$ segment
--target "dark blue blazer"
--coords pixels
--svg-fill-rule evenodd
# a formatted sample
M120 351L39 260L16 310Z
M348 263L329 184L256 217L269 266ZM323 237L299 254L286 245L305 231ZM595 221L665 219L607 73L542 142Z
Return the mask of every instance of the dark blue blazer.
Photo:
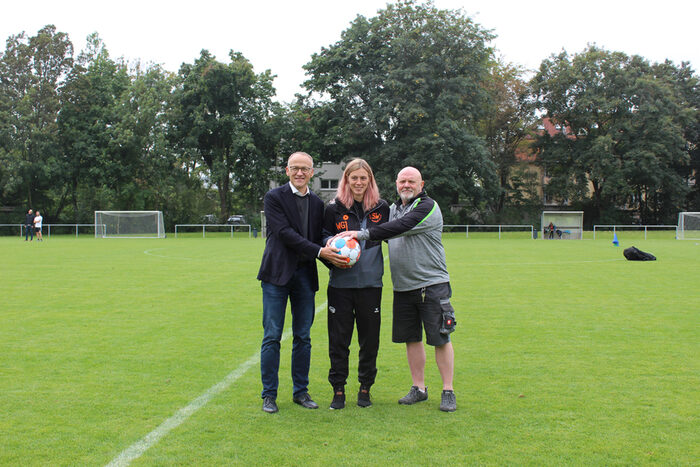
M321 234L322 230L324 205L320 198L312 192L309 193L308 233L309 239L303 237L301 226L301 220L291 187L287 183L271 190L264 196L264 205L267 227L266 244L257 278L282 287L288 283L300 262L312 262L311 273L313 291L318 291L318 275L316 263L317 256L322 244Z

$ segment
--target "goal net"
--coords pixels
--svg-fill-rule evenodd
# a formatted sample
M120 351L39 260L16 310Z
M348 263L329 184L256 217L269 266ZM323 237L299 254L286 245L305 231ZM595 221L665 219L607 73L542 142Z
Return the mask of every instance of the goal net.
M163 216L161 211L95 211L95 238L165 238Z
M542 238L547 239L583 239L583 211L542 211L541 228Z
M700 240L700 212L680 212L677 229L677 239L684 240Z

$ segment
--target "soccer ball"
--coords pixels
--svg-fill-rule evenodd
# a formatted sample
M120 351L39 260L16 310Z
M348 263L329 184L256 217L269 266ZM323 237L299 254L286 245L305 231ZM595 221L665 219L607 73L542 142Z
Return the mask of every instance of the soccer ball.
M356 239L352 238L335 238L332 242L332 246L341 250L337 253L348 258L347 266L351 266L355 264L359 258L361 254L361 248L359 243Z

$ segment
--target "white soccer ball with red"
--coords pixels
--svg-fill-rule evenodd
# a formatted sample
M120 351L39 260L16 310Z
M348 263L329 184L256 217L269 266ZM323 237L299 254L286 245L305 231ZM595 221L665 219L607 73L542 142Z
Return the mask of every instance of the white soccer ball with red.
M359 243L356 239L352 238L346 238L338 237L332 240L332 246L341 250L337 253L348 258L347 266L351 266L355 264L359 258L361 254L361 248Z

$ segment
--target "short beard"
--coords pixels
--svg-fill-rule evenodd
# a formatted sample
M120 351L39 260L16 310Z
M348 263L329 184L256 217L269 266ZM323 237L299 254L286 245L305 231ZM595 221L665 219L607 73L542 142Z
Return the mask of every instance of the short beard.
M409 195L408 192L403 192L399 193L400 198L404 204L411 200L415 195L413 191L412 192L411 190Z

